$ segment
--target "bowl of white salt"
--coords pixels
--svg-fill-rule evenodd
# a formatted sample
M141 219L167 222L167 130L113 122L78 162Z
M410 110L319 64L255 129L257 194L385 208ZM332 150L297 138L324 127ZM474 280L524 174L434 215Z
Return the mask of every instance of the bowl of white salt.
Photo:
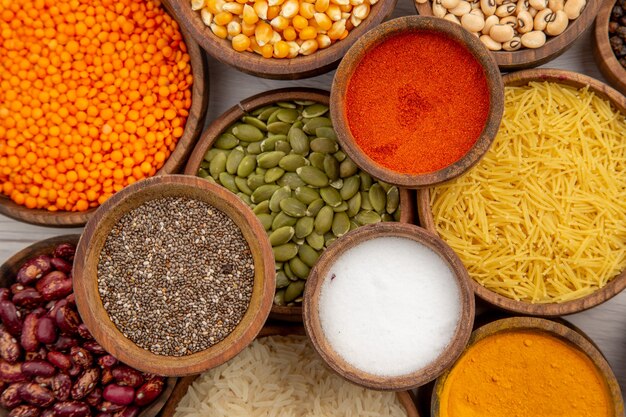
M345 378L359 385L378 390L407 390L421 386L435 379L456 361L468 343L473 324L475 306L468 273L458 257L444 241L422 228L408 224L390 223L379 223L359 228L343 236L324 252L310 273L304 294L303 311L305 329L315 349L332 369Z

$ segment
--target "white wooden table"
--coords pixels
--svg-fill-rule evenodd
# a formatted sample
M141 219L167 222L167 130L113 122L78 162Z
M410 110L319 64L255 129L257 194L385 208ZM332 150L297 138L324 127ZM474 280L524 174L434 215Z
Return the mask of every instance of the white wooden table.
M617 376L624 396L626 397L626 290L609 301L586 312L565 317L584 331L597 343L608 360ZM224 111L246 97L272 89L296 86L314 87L329 90L334 72L308 79L296 81L287 81L265 80L241 73L209 57L210 87L210 100L207 119L209 123ZM64 229L39 227L21 223L0 215L0 263L22 248L42 239L68 233L79 233L82 229ZM564 55L549 63L545 67L567 69L586 74L606 82L599 72L592 56L591 32L587 31ZM416 13L410 0L400 0L393 17Z

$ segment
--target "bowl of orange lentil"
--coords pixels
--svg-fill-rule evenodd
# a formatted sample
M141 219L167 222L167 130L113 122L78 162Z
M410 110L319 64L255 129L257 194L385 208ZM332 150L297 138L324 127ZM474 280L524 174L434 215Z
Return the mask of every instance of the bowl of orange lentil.
M256 0L253 4L244 0L170 0L174 14L204 50L218 60L248 74L271 79L299 79L318 75L334 69L350 47L359 37L389 17L394 10L397 0Z
M0 213L21 221L46 226L67 227L84 225L97 207L122 188L146 177L178 172L202 131L208 99L208 90L206 61L198 45L175 20L158 0L94 0L86 3L76 0L1 0L0 14L0 139L0 179Z

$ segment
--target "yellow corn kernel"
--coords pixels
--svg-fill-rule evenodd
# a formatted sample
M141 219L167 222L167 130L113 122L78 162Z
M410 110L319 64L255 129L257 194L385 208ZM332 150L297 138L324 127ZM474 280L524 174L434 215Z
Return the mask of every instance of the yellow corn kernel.
M341 9L342 13L350 13L352 10L353 6L349 4L350 5L340 6L340 11Z
M215 15L221 12L225 2L224 0L206 0L206 6L210 12L214 15Z
M297 34L296 30L292 27L291 26L282 31L282 35L284 40L287 41L292 41L296 39L297 38Z
M233 49L239 52L241 52L245 51L249 48L251 43L250 38L245 35L241 34L237 34L237 35L233 37L231 42L232 44Z
M332 21L336 22L340 20L341 20L341 10L338 5L332 4L327 8L326 13Z
M300 47L299 53L302 55L309 55L317 51L318 47L317 41L313 39L314 40L305 40Z
M266 21L267 20L271 20L278 16L280 12L280 6L269 6L268 8Z
M284 0L268 0L268 4L270 7L273 6L280 6L286 1Z
M346 28L346 21L342 19L341 20L334 22L331 28L328 32L327 34L331 40L338 40L343 34Z
M279 58L284 58L288 56L289 52L289 46L286 41L280 41L274 44L273 55L274 57Z
M350 0L350 5L354 6L358 6L358 5L366 3L365 2L365 0Z
M345 29L347 30L344 30L344 31L339 38L339 40L342 40L346 38L349 34L349 30Z
M315 9L316 11L321 13L326 12L326 11L328 8L330 3L329 0L316 0L315 5Z
M191 0L191 7L193 11L201 10L205 5L205 0Z
M300 6L299 12L300 16L304 17L306 19L311 19L314 15L315 11L315 7L313 3L302 3Z
M376 4L379 0L369 0L370 7L371 6L372 6Z
M327 31L331 28L333 23L329 17L324 13L315 13L314 17L319 28L325 31Z
M223 11L215 15L213 21L218 25L222 26L226 26L233 19L233 15L231 13Z
M260 55L262 54L262 52L261 47L257 44L255 39L254 37L250 37L250 46L249 48L254 52Z
M247 3L247 0L235 0L236 2L243 5Z
M254 3L253 8L259 18L265 20L267 19L268 9L268 5L267 1L263 0L261 0Z
M319 27L315 18L312 18L308 20L308 23L309 27L312 27L317 30L315 31L319 31L326 32L319 28Z
M308 20L305 18L299 15L297 15L292 19L292 23L293 27L297 30L301 30L308 26Z
M233 2L228 2L227 4L226 2L222 8L222 11L226 11L231 13L234 15L241 15L243 11L243 5L239 3Z
M240 34L242 29L241 25L238 21L234 20L230 22L229 22L227 26L227 32L229 36L234 37Z
M317 31L314 27L308 26L307 25L299 34L299 38L303 40L312 40L316 38L317 36Z
M256 24L259 20L259 18L256 12L253 8L253 7L247 4L246 3L243 7L242 14L242 20L248 24L252 25Z
M267 44L262 47L261 48L261 53L264 58L272 58L274 49L273 45Z
M218 25L214 23L213 22L210 26L211 31L218 37L222 39L226 39L228 35L226 27Z
M328 35L323 34L319 34L316 38L316 39L319 49L323 49L326 48L330 46L332 42Z
M349 20L351 16L351 13L343 12L341 14L341 19Z
M206 26L210 26L212 22L213 18L213 14L207 9L209 8L203 8L200 12L201 18L203 22Z
M355 7L354 8L352 12L355 17L359 19L364 20L369 15L370 11L370 5L366 3L361 4Z
M300 5L298 0L286 0L284 4L282 5L280 14L285 17L285 18L290 19L294 17L298 14Z
M273 45L278 42L282 40L282 38L281 34L277 31L276 30L273 34L272 38L269 43L272 45Z
M363 20L355 16L357 15L352 14L350 18L350 23L351 23L353 27L358 27L362 21Z
M244 21L241 22L242 32L243 34L250 37L254 35L255 33L256 24L255 26L254 24L250 25L248 24Z
M270 25L266 22L260 21L256 26L254 35L259 46L263 47L270 42L273 36L274 31Z
M282 31L288 27L290 23L290 21L286 18L282 16L278 16L276 17L270 21L271 26L276 30L278 31Z
M297 42L293 41L289 41L291 42L288 42L289 47L289 51L288 58L294 58L299 54L300 46Z
M332 4L335 4L339 6L343 6L351 4L349 0L330 0L331 5Z

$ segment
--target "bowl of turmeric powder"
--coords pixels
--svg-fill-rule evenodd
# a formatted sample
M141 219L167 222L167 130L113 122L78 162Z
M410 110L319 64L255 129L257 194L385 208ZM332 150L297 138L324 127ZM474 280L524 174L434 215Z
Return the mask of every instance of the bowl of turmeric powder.
M13 1L0 16L0 22L5 24L0 54L5 71L0 71L0 137L6 139L0 146L0 213L24 222L46 226L67 227L84 225L97 207L117 191L143 178L176 172L183 164L201 132L208 99L208 86L205 82L206 63L198 45L183 30L158 0L122 0L116 3L105 0L83 3L73 0L60 0L48 8L40 9L35 20L23 12L35 7L30 0Z

